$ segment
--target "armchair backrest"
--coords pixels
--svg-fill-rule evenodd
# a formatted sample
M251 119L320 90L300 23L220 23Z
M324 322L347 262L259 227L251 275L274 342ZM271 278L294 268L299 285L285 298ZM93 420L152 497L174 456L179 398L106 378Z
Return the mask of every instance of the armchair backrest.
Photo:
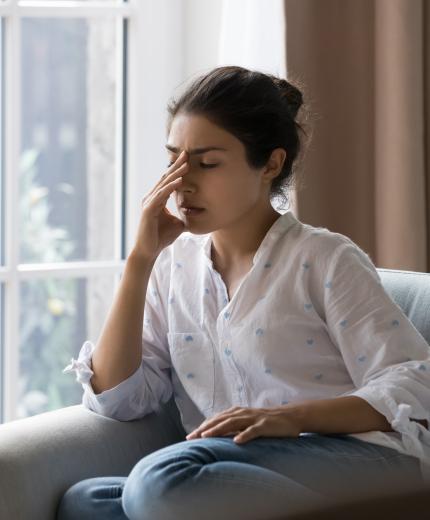
M394 270L382 268L376 268L381 278L382 284L386 291L405 314L430 345L430 274L428 273L399 270Z

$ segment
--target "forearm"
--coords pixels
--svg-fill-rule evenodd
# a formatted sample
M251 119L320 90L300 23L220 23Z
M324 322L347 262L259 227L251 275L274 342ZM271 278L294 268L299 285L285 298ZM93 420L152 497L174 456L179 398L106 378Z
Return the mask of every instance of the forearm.
M301 430L301 432L311 432L324 434L347 433L358 433L370 431L393 431L387 419L374 408L365 400L357 396L346 396L344 397L305 401L300 403L288 405L284 408L290 408L296 417Z
M155 261L143 261L131 254L127 260L123 275L113 303L107 317L92 357L92 367L94 374L90 381L93 389L96 394L116 386L134 373L140 365L142 356L142 327L146 294L151 271Z

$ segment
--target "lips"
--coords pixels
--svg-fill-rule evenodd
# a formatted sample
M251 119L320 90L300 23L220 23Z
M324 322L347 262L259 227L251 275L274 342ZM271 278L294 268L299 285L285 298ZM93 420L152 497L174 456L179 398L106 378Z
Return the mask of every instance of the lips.
M181 207L181 210L185 215L192 216L198 215L204 212L206 210L203 208L193 208Z
M188 204L180 204L180 207L183 209L194 209L196 210L205 209L194 205Z

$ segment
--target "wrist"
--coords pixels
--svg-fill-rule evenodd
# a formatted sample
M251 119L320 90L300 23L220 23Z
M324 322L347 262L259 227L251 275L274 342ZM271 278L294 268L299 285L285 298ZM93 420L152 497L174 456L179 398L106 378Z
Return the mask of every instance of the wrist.
M300 404L287 404L289 405L282 406L281 409L287 416L290 421L294 424L297 429L297 435L301 434L299 433L310 431L306 427L306 411L304 406Z
M156 258L152 259L144 256L139 253L132 251L126 259L124 273L128 273L130 277L131 276L140 276L145 275L149 276L152 271Z
M140 268L140 269L144 268L148 268L152 269L157 257L149 256L136 249L132 249L126 260L126 264L130 264L133 267Z

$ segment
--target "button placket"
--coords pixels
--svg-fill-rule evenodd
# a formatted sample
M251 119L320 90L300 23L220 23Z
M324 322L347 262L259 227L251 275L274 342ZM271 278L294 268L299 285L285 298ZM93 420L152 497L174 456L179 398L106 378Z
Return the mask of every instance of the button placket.
M216 274L218 279L219 285L219 291L221 295L223 302L222 301L223 308L229 304L228 294L226 286L220 274L216 271L215 272Z
M227 289L225 284L221 276L217 271L210 267L211 274L215 275L215 282L217 290L217 301L218 309L221 308L221 311L217 312L220 316L220 312L224 310L230 303L228 296ZM220 301L219 296L220 294L222 303L219 305Z
M231 333L229 329L230 328L224 328L224 332L222 338L221 344L221 348L222 352L221 353L224 359L228 358L227 359L227 362L230 367L232 367L232 356L233 352L232 347L232 342Z
M243 381L236 364L234 360L234 347L232 343L232 336L230 331L227 327L224 334L221 342L222 350L221 354L226 362L232 383L232 392L234 397L240 404L242 406L247 404L244 394L244 388Z
M234 348L232 344L232 340L230 328L233 311L230 305L231 301L228 300L228 294L226 285L220 273L210 266L211 275L215 275L214 279L217 290L217 295L221 295L222 301L219 311L217 322L217 332L220 339L219 346L219 354L226 369L229 373L229 378L231 382L231 389L234 400L242 406L248 406L245 394L243 380L241 375L234 360ZM243 279L235 294L237 294L244 280ZM245 278L250 276L250 272L248 272Z

